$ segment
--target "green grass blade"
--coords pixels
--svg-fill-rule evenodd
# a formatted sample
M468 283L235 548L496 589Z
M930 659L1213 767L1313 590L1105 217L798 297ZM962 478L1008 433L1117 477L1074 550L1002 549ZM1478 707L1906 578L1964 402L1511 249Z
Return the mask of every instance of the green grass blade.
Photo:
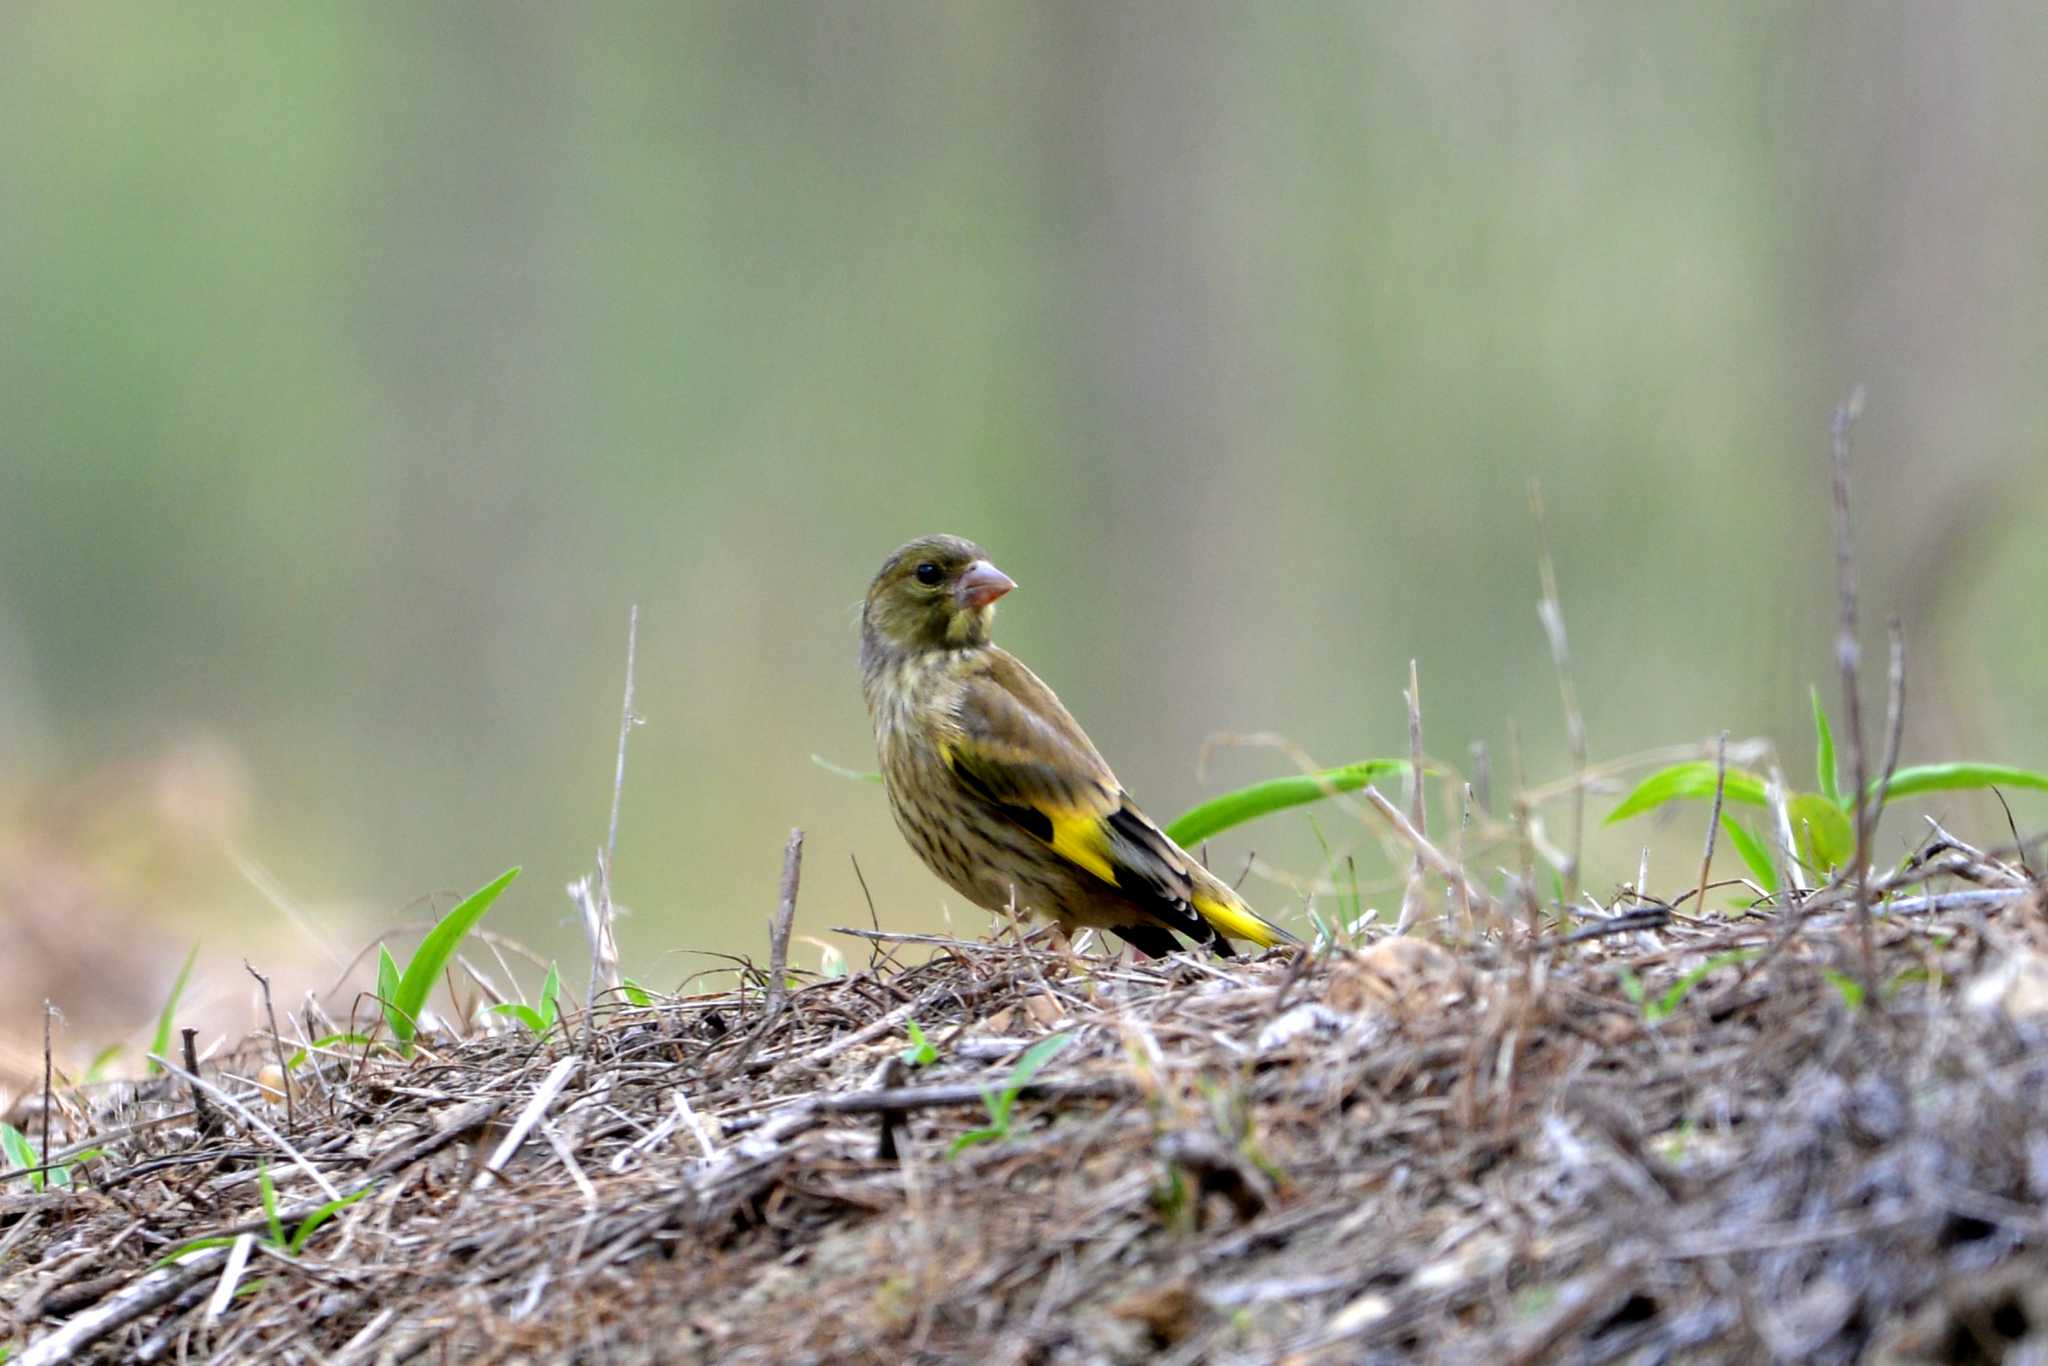
M1840 805L1841 797L1835 746L1828 717L1817 686L1810 690L1817 745L1817 779L1820 793L1830 801Z
M535 1033L545 1033L552 1028L558 1017L558 1002L560 990L560 981L558 965L552 961L541 991L539 1015L541 1024Z
M1198 804L1167 825L1164 831L1176 842L1187 848L1224 831L1267 814L1322 799L1333 794L1359 790L1373 782L1408 770L1408 759L1373 759L1308 774L1273 779L1251 785Z
M288 1253L296 1258L312 1235L319 1227L338 1213L370 1194L375 1186L368 1185L340 1199L324 1203L305 1218L293 1233L287 1247Z
M1639 976L1624 963L1617 968L1618 982L1625 997L1632 1003L1640 1007L1644 1001L1644 986Z
M500 894L522 871L516 865L466 898L437 923L421 942L401 976L394 994L394 1003L408 1020L407 1039L411 1036L411 1025L418 1020L435 983L463 940Z
M19 1171L32 1169L42 1165L31 1142L23 1132L11 1124L0 1121L0 1154L4 1154L9 1169ZM28 1177L30 1190L40 1193L44 1186L44 1174L36 1173Z
M1858 1011L1863 1004L1866 994L1863 985L1853 977L1834 969L1822 969L1822 975L1839 993L1846 1009L1852 1013Z
M814 765L826 771L847 779L877 784L882 783L883 779L879 772L858 770L835 763L813 752L810 757Z
M106 1150L101 1147L88 1147L84 1153L72 1153L61 1166L50 1172L51 1186L70 1186L76 1172L90 1161L97 1161L102 1157L106 1157Z
M1856 836L1849 817L1840 806L1818 793L1796 793L1788 802L1789 815L1807 862L1814 866L1826 869L1837 868L1852 861L1856 848Z
M486 1013L512 1017L537 1035L546 1033L549 1025L540 1012L522 1003L509 1002L492 1004L486 1008Z
M286 1247L286 1239L279 1211L275 1188L266 1163L260 1165L258 1182L262 1205L268 1226L269 1243L274 1247L281 1248Z
M409 1048L415 1024L411 1018L400 1013L396 1005L400 976L399 970L387 947L380 944L377 991L387 1023L402 1046Z
M1006 1083L1006 1090L1012 1099L1022 1090L1051 1059L1072 1042L1072 1034L1063 1032L1041 1040L1026 1051L1014 1066Z
M1605 824L1613 824L1676 799L1712 799L1716 785L1717 765L1709 761L1687 761L1660 770L1643 779L1605 818ZM1757 806L1768 806L1766 779L1750 771L1730 767L1725 772L1725 800Z
M236 1235L200 1237L181 1245L165 1255L152 1264L152 1269L158 1269L177 1264L185 1258L201 1251L230 1246L236 1241Z
M644 986L634 979L628 977L622 979L621 991L632 1006L645 1008L653 1006L653 998Z
M1723 967L1755 957L1761 953L1762 949L1745 949L1719 954L1683 975L1656 1000L1644 1003L1644 1014L1647 1022L1655 1023L1675 1013L1689 992L1709 975Z
M176 1008L186 986L200 945L195 941L176 979L160 1013L151 1051L156 1058L170 1057L170 1037L174 1025ZM152 1059L147 1068L152 1075L163 1072L163 1066Z
M948 1148L948 1159L956 1156L966 1148L982 1143L1002 1140L1006 1136L1003 1131L993 1128L984 1127L965 1132L958 1136Z
M2036 771L1989 763L1957 762L1906 767L1896 771L1886 792L1887 801L1933 791L2014 787L2048 790L2048 776ZM1874 800L1882 780L1873 780L1868 788Z
M1760 840L1738 821L1724 811L1722 822L1723 830L1759 887L1768 894L1775 894L1778 889L1777 872L1766 848Z
M108 1067L123 1050L123 1044L115 1043L103 1048L94 1057L85 1072L84 1078L85 1084L91 1084L102 1080Z
M906 1021L906 1032L911 1042L898 1053L903 1062L912 1067L918 1067L937 1062L941 1057L916 1020L912 1019Z
M373 1041L369 1036L351 1032L343 1032L328 1035L314 1041L310 1047L297 1049L287 1061L286 1071L295 1071L309 1060L314 1050L329 1049L339 1046L369 1046Z

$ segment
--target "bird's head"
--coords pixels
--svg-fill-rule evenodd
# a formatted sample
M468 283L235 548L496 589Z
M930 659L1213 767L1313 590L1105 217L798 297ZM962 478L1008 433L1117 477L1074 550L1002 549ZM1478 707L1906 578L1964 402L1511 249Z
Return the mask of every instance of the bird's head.
M862 611L863 634L879 644L914 650L982 645L989 641L995 602L1016 585L990 562L985 551L970 541L950 535L933 535L914 540L893 552L871 582Z

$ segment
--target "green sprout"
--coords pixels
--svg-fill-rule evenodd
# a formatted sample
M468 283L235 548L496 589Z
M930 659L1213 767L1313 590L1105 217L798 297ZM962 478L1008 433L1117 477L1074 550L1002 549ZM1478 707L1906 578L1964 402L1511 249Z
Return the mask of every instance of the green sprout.
M516 865L462 901L429 931L402 972L386 947L379 946L378 994L387 1021L405 1056L410 1056L420 1014L435 983L461 943L499 895L521 871Z
M1404 759L1373 759L1320 771L1259 782L1209 800L1192 807L1164 827L1169 837L1188 849L1214 835L1267 814L1316 801L1338 794L1360 790L1377 780L1407 771L1411 762Z
M160 1012L151 1050L153 1055L147 1067L151 1074L161 1073L164 1069L158 1059L170 1056L170 1037L174 1025L175 1011L186 986L200 946L195 941Z
M258 1187L265 1219L264 1242L287 1257L297 1258L318 1229L340 1212L372 1193L375 1184L366 1185L347 1195L321 1204L297 1220L295 1226L288 1230L266 1162L258 1169ZM174 1264L200 1251L232 1245L237 1235L230 1234L197 1238L181 1245L156 1262L159 1267Z
M509 1016L516 1019L537 1035L545 1035L553 1028L559 1017L558 1001L560 990L559 966L552 962L541 989L539 1010L519 1002L497 1003L489 1007L489 1012Z
M955 1139L948 1152L950 1158L968 1147L987 1142L1007 1142L1012 1134L1014 1106L1021 1093L1052 1058L1072 1042L1072 1034L1063 1032L1039 1041L1024 1053L1013 1067L1001 1091L983 1090L983 1099L989 1121L985 1126L965 1132Z
M102 1155L102 1150L95 1148L72 1155L60 1164L48 1164L48 1170L39 1170L47 1165L26 1134L11 1124L0 1122L0 1157L4 1157L6 1170L27 1172L27 1182L32 1192L41 1193L47 1188L54 1189L69 1188L73 1183L73 1171L80 1164Z
M1678 978L1659 998L1651 999L1642 996L1639 984L1633 999L1640 1000L1645 1023L1656 1024L1675 1013L1691 990L1709 975L1723 967L1757 957L1761 949L1744 949L1716 955ZM1629 990L1624 982L1624 991Z
M1856 792L1841 788L1831 724L1817 689L1810 696L1816 737L1816 791L1790 793L1785 802L1800 860L1811 867L1832 870L1854 858ZM1609 825L1677 800L1712 800L1719 781L1726 802L1762 808L1770 807L1768 779L1741 767L1720 770L1714 762L1695 760L1671 765L1647 776L1605 817ZM2048 774L2004 765L1976 762L1955 762L1902 767L1893 772L1888 783L1882 774L1865 783L1866 801L1902 799L1931 792L2011 787L2048 790ZM1767 893L1776 891L1776 876L1762 842L1724 812L1723 823L1744 862Z
M898 1054L903 1062L912 1067L925 1066L939 1061L940 1055L934 1045L930 1042L919 1024L914 1019L907 1021L906 1029L911 1042Z

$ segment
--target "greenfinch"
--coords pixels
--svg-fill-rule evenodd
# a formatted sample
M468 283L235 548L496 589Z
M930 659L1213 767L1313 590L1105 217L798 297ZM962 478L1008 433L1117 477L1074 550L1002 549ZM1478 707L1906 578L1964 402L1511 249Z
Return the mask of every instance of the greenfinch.
M1047 915L1069 933L1086 926L1110 930L1145 956L1160 957L1181 947L1176 934L1230 956L1232 938L1268 947L1295 939L1262 918L1143 814L1053 691L1019 660L990 641L995 603L1016 586L972 541L941 535L914 540L890 555L868 588L861 616L861 674L886 790L897 826L926 865L957 892L981 908Z

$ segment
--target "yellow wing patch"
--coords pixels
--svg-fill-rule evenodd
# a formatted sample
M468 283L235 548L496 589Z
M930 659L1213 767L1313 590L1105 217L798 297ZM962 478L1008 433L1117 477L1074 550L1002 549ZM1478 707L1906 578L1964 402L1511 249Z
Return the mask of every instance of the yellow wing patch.
M1228 937L1248 941L1262 948L1270 948L1282 942L1274 928L1241 904L1231 905L1209 895L1197 894L1191 902L1195 911L1220 933Z
M1110 860L1107 833L1098 817L1084 812L1045 812L1051 822L1053 834L1050 844L1054 852L1113 886L1118 886L1115 870Z

